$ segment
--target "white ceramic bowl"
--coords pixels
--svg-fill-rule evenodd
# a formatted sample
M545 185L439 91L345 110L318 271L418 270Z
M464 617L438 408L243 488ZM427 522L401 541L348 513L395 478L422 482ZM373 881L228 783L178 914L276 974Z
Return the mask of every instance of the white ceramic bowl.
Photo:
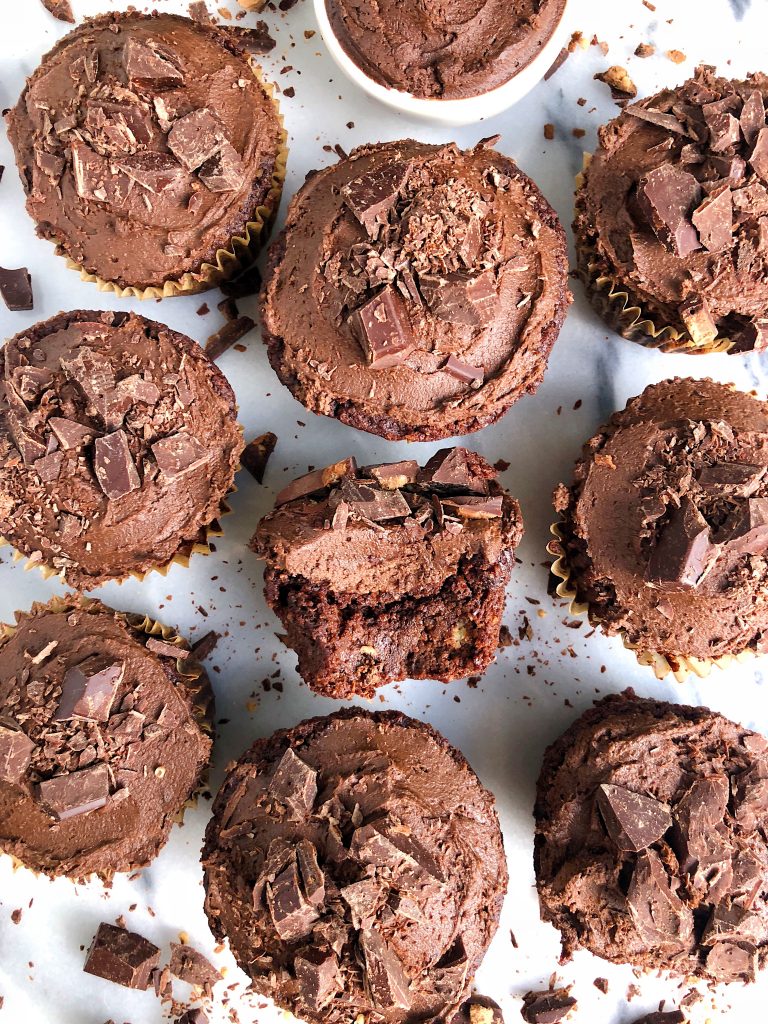
M451 100L417 98L409 93L385 86L372 79L354 62L344 49L334 31L326 7L326 0L314 0L315 13L322 36L334 61L348 77L367 93L385 104L411 116L457 126L474 123L501 113L522 98L541 80L569 39L573 31L575 0L567 0L561 17L553 33L533 60L511 79L500 86L477 96Z

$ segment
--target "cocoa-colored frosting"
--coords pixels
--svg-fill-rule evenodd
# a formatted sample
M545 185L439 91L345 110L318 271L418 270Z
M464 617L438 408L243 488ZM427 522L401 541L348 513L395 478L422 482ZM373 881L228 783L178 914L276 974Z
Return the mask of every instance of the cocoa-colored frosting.
M27 208L40 233L85 270L119 286L145 288L199 272L204 263L215 263L218 248L228 247L232 236L241 234L270 191L276 158L282 145L282 131L274 102L252 72L247 55L229 32L169 14L142 15L135 12L108 14L83 23L63 39L44 57L8 119L8 129L27 196Z
M400 0L325 0L331 23L345 51L369 76L380 83L421 98L458 99L479 95L505 83L515 76L535 58L557 27L565 6L565 0L446 0L422 0L418 3L404 3Z
M623 630L634 645L667 655L709 659L746 650L763 651L768 643L768 612L764 598L768 592L768 531L761 527L763 513L768 516L768 404L711 380L674 379L650 386L609 421L585 446L572 487L558 486L554 503L563 520L565 558L580 601L586 601L608 634Z
M339 593L417 595L437 592L463 561L480 555L485 565L511 560L522 535L522 520L518 503L499 487L494 469L481 456L462 448L440 450L422 470L412 461L359 468L351 458L294 481L278 498L278 507L260 522L251 544L254 550L272 567ZM323 485L322 472L330 474L329 484Z
M215 801L203 855L208 919L216 937L227 940L255 989L300 1018L340 1024L362 1015L373 1022L452 1020L495 932L507 882L503 845L492 796L482 788L464 757L428 726L395 712L370 713L353 707L324 718L316 718L257 742L232 769Z
M497 419L516 399L537 386L568 306L566 240L556 216L534 184L510 160L483 143L471 150L405 141L360 147L346 159L311 176L292 201L283 235L273 244L263 300L265 335L271 363L282 381L307 408L392 439L435 439L472 432Z
M174 820L197 787L209 757L212 695L202 667L192 663L186 643L179 646L148 635L142 624L95 601L69 599L18 614L16 631L0 642L0 848L36 871L79 878L95 873L107 879L117 871L129 871L149 863L165 843Z
M232 390L224 377L196 343L162 325L134 314L81 311L60 314L9 340L0 354L0 532L21 552L61 571L70 583L82 589L162 565L178 554L188 554L220 511L224 497L230 489L243 445Z
M535 864L542 916L561 930L565 957L582 947L606 959L652 970L663 968L684 976L692 975L720 982L751 981L768 959L768 852L763 826L768 806L768 740L708 710L640 699L629 691L603 699L576 721L546 752L537 790Z
M620 292L623 286L658 327L672 325L698 345L709 345L715 338L732 340L737 351L768 346L768 279L764 270L768 256L768 128L765 115L768 80L762 73L737 82L717 77L712 68L702 67L683 85L629 106L600 131L600 144L589 165L577 197L576 229L582 251L582 272L592 281L605 275Z

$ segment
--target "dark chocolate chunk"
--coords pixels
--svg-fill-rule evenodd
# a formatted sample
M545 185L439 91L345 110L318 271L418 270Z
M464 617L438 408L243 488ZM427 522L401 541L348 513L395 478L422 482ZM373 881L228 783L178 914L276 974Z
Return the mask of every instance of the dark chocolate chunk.
M633 1024L685 1024L685 1017L680 1010L666 1012L660 1011L650 1013L633 1022Z
M269 794L287 806L296 818L305 819L312 810L317 793L317 772L300 759L289 746L284 753L273 775L268 788Z
M719 982L731 982L735 981L754 982L757 971L757 950L755 946L748 943L718 942L712 948L707 957L706 963L707 969L715 980Z
M96 810L104 806L109 798L109 770L106 764L98 764L79 771L57 776L40 782L38 786L38 794L40 802L53 817L60 821Z
M742 327L735 339L734 351L762 351L768 348L768 319L761 318L752 320Z
M176 1024L209 1024L209 1018L205 1011L199 1007L194 1007L187 1010L177 1019Z
M58 20L72 24L76 23L71 5L69 0L41 0L44 7Z
M186 944L171 942L171 955L168 968L173 976L189 984L199 986L212 986L222 979L221 973L212 965L208 959L192 947Z
M697 293L693 293L684 299L679 308L680 316L696 345L707 345L716 339L718 334L718 327L712 315L707 299Z
M162 193L166 189L175 184L185 175L185 171L175 159L168 154L152 152L143 152L128 156L115 163L126 175L142 187L154 194Z
M477 275L460 272L450 273L443 276L431 275L422 275L420 279L420 289L426 303L433 314L446 321L469 326L478 326L489 323L494 316L498 298L495 274L491 269Z
M401 296L391 285L387 286L351 315L348 322L352 331L362 348L370 368L379 369L395 367L403 363L416 344L405 305Z
M325 901L325 876L319 865L316 846L306 838L302 838L296 845L296 856L303 889L307 899L312 905L319 906Z
M69 450L82 447L92 441L96 433L93 428L63 417L50 417L47 422L62 449Z
M113 925L101 923L89 949L83 969L85 972L126 987L144 991L149 987L151 972L159 965L160 949L141 935Z
M251 53L256 54L265 54L273 50L276 44L275 39L270 35L267 24L262 20L258 20L254 26L227 26L227 30L230 34L234 34L241 45Z
M190 653L197 661L203 661L211 654L217 645L220 634L211 629L193 644Z
M732 234L733 226L733 209L730 187L726 185L719 190L709 194L696 209L692 215L692 221L698 232L699 238L704 248L711 252L717 252L731 247L733 240Z
M357 473L357 465L354 457L349 457L322 469L305 474L290 483L278 493L275 499L275 505L278 506L302 497L311 496L337 484L346 477L354 478Z
M364 472L374 478L381 487L388 490L395 490L416 483L419 467L415 460L406 460L398 462L366 466Z
M210 13L204 0L192 0L188 6L188 13L190 18L200 24L212 24L212 19Z
M760 129L750 156L749 161L754 171L764 182L768 182L768 126Z
M434 860L415 838L407 836L391 826L387 818L376 823L365 824L354 831L350 845L350 854L362 862L386 868L394 873L402 869L416 869L419 873L423 873L438 881L442 881L442 875Z
M340 895L350 909L353 928L366 930L373 925L378 911L386 894L381 884L376 878L366 877L357 882L351 883L341 888Z
M446 513L458 516L465 519L481 519L485 520L502 517L503 511L503 499L502 495L484 497L480 496L454 496L441 498L440 502Z
M462 361L451 355L443 366L444 370L464 383L475 385L479 385L484 379L484 369Z
M21 729L10 728L5 724L0 724L0 780L13 784L19 784L24 780L36 745Z
M709 147L713 153L721 153L736 146L740 139L740 129L739 120L731 113L727 111L719 111L721 112L705 113L705 119L710 132Z
M488 997L475 993L462 1003L450 1024L504 1024L504 1018L500 1005ZM441 970L440 964L435 969Z
M134 86L156 90L172 89L183 85L184 79L179 69L167 59L149 45L129 36L123 48L123 66L130 82Z
M174 121L167 137L168 146L176 158L190 171L194 171L218 152L225 140L221 123L208 109L204 108L192 112Z
M759 132L765 125L765 108L762 94L759 89L754 89L744 103L740 116L740 124L741 130L748 145L753 145Z
M700 248L698 235L690 219L690 212L699 205L701 198L701 187L693 176L676 165L667 163L651 171L639 181L637 189L638 204L660 242L677 255L683 257Z
M727 906L721 902L714 907L705 927L701 939L702 945L712 945L720 941L744 941L754 944L762 941L764 928L760 914L739 906Z
M627 894L627 904L636 929L642 941L652 946L657 946L666 951L674 951L687 949L693 933L693 921L691 909L682 902L673 890L669 878L657 853L653 849L643 851L638 855Z
M11 311L31 310L33 306L33 296L31 284L31 276L26 268L13 269L0 267L0 293L7 308Z
M235 277L221 282L220 288L225 296L235 299L257 294L260 290L262 282L260 270L256 264L252 264Z
M430 458L418 475L419 481L446 488L452 488L477 494L488 494L488 480L496 476L491 466L474 453L463 447L452 448L442 449Z
M37 460L32 464L42 483L54 483L59 477L64 457L64 453L60 451L55 451Z
M299 954L294 961L294 970L299 987L301 1000L311 1009L315 1011L320 1010L334 996L341 986L341 981L337 957L333 950L312 948L310 947Z
M400 960L378 931L372 929L361 933L359 940L364 959L365 983L369 997L376 1008L383 1011L398 1009L409 1010L412 999L409 980Z
M622 787L603 783L597 790L596 801L611 840L619 850L638 852L657 842L672 825L672 815L668 805L646 795L633 792Z
M718 547L711 542L709 526L691 499L684 495L679 507L675 509L661 529L646 571L645 580L670 590L682 590L695 589L701 582L717 557Z
M529 992L525 994L521 1014L527 1024L557 1024L568 1017L577 1008L577 1000L570 995L570 990L566 988L540 992Z
M768 814L768 765L763 761L757 761L752 768L736 777L734 785L734 817L746 832L752 832L757 828Z
M207 460L210 452L195 438L185 430L160 439L151 446L154 457L161 472L167 479L174 479L195 468Z
M682 135L687 135L689 134L685 126L672 114L645 107L638 104L632 104L625 107L625 113L629 114L637 118L662 127L671 132Z
M735 509L726 520L718 534L718 541L723 544L728 553L756 555L763 555L768 549L768 498L750 498L744 503Z
M240 316L235 319L227 321L220 329L208 338L204 347L206 354L211 360L216 360L236 342L250 332L254 326L254 321L249 316Z
M230 143L224 142L219 150L201 165L197 175L209 191L217 193L237 190L243 184L245 171L243 163L238 153Z
M273 882L266 884L267 902L277 934L285 941L294 941L307 935L318 917L317 911L306 899L300 887L296 858L294 858L275 878Z
M759 487L762 480L768 471L768 466L764 466L742 463L730 463L722 462L704 466L700 471L697 478L701 487L714 496L750 497Z
M184 647L174 643L153 637L149 637L146 641L146 645L147 649L159 655L169 657L175 660L184 660L189 657L190 651Z
M53 719L59 721L80 718L101 722L108 721L116 694L124 675L124 662L116 660L105 655L94 655L77 665L70 667L64 675L59 705Z
M397 489L383 490L366 486L357 487L358 497L347 501L350 511L372 522L382 522L394 519L408 517L411 513L411 509L401 492Z
M354 215L365 228L370 237L376 238L382 225L387 222L388 215L396 203L400 191L405 184L411 169L411 164L406 162L388 164L379 170L371 172L351 181L342 188L342 196Z
M117 430L110 434L97 438L94 443L94 470L98 481L104 493L109 500L116 500L137 489L142 485L129 448L126 433L122 430Z
M241 456L241 464L256 480L259 484L263 483L264 476L268 461L277 445L277 437L274 433L268 432L254 439L247 444Z

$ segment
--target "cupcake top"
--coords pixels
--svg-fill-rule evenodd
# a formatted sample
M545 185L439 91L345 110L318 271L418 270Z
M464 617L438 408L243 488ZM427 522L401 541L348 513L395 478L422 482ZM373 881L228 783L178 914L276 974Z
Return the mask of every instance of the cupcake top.
M765 273L768 245L762 219L768 211L768 128L765 113L768 79L762 74L748 76L744 82L716 77L713 68L701 67L690 81L630 106L600 131L600 145L589 166L577 200L577 232L595 264L589 271L594 277L604 273L615 284L628 286L631 304L638 302L657 327L670 325L686 332L695 345L707 345L717 338L730 339L738 351L768 346L768 279Z
M639 699L630 692L605 698L583 715L547 751L538 784L536 808L535 866L543 916L561 930L565 956L582 947L615 962L707 978L716 982L751 981L768 958L768 847L762 828L766 810L766 739L708 710Z
M470 432L496 420L518 397L537 386L569 303L565 238L555 214L533 183L510 161L482 143L472 150L406 141L361 147L340 162L312 175L292 201L283 235L273 246L264 295L265 336L272 364L281 379L307 408L388 438L428 440Z
M480 554L486 562L497 562L522 537L522 521L519 506L498 484L495 470L480 455L463 448L448 448L436 453L422 469L412 460L361 467L351 457L296 479L276 496L276 509L260 522L251 547L274 568L339 592L407 594L439 590L446 578L456 573L460 560Z
M218 514L231 485L243 446L232 391L223 375L193 340L135 314L87 311L60 314L7 341L0 355L0 533L24 554L63 573L72 585L85 588L164 564L178 554L188 554Z
M243 234L257 207L266 200L283 135L274 102L252 71L247 55L228 32L170 14L143 15L136 12L108 14L83 23L56 44L30 79L7 124L27 198L27 208L42 236L53 240L79 267L119 287L148 288L199 271L203 263L215 263L217 250L229 246L231 237Z
M148 864L165 844L173 821L196 788L209 756L212 695L203 668L191 662L186 644L158 628L127 617L95 601L54 599L50 604L17 614L18 626L6 629L0 648L0 848L36 871L79 878L94 873L106 878Z
M372 713L353 708L306 722L256 743L232 769L215 801L203 852L207 913L215 936L228 939L235 957L250 976L255 989L303 1019L342 1023L362 1015L376 1021L450 1019L458 1008L496 928L507 881L502 841L492 796L482 788L465 759L430 727L395 712Z
M630 641L644 650L704 659L750 650L763 652L768 644L768 424L768 404L710 380L673 379L647 388L585 445L583 458L576 464L574 485L557 489L554 503L563 520L565 558L578 596L608 631L625 630Z
M559 23L566 0L450 0L423 0L419 3L404 4L396 0L325 0L330 21L344 50L363 71L379 83L427 99L459 99L479 95L505 83L516 75L536 57Z

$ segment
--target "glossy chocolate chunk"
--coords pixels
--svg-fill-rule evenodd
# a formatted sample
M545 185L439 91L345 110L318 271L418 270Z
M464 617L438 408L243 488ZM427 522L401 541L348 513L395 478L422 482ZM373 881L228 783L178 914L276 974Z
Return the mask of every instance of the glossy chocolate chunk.
M94 470L98 481L104 493L109 500L116 500L137 489L142 485L130 451L126 434L123 430L118 430L110 434L97 438L94 443Z
M673 164L666 163L645 175L638 184L637 199L640 207L659 240L677 256L686 256L700 247L697 233L690 219L690 214L699 204L701 197L701 187L692 175Z
M405 1010L409 1009L412 1001L409 980L399 959L378 930L363 931L360 937L360 944L364 959L365 981L373 1005L382 1011Z
M280 491L275 498L275 504L278 506L301 497L308 496L318 493L338 483L346 477L355 477L357 470L357 465L354 457L349 457L322 469L313 471L302 476L293 481Z
M737 981L746 982L755 982L757 970L757 949L750 943L718 942L712 948L707 957L706 963L708 971L716 981L728 983Z
M31 276L26 268L11 269L0 267L0 294L7 308L11 311L31 310L33 306L33 296L31 284Z
M718 495L740 497L749 497L758 489L762 480L768 471L768 467L744 463L733 463L720 462L705 466L700 471L697 478L702 488L711 494Z
M370 369L382 369L394 367L402 364L416 345L406 307L400 295L392 286L388 285L352 314L349 321L350 327L362 348Z
M241 464L254 478L259 484L263 483L264 476L268 462L277 444L277 436L270 431L254 439L247 444L241 456Z
M222 974L213 966L208 959L190 945L171 942L171 956L168 967L173 976L189 984L199 986L212 986L222 979Z
M346 500L350 511L367 520L377 523L405 517L411 515L411 509L401 492L397 489L381 489L362 486L357 489L358 493L355 497L348 500L342 485L342 497Z
M710 193L694 211L692 215L692 221L697 231L702 245L710 252L718 252L731 247L733 240L732 236L733 220L733 209L731 189L726 185L718 190Z
M463 272L450 273L444 276L424 275L420 278L420 290L428 307L434 315L451 323L477 327L490 322L494 315L498 300L498 294L495 275L491 270L475 275Z
M209 110L204 108L192 112L174 121L167 137L168 147L177 159L190 171L194 171L217 153L225 140L221 123Z
M619 850L639 852L657 842L672 825L672 818L669 806L644 794L636 793L616 785L604 784L599 787L595 798L610 838Z
M295 975L299 986L300 999L312 1010L320 1010L339 990L341 983L337 955L330 949L319 949L310 947L296 957L294 964Z
M169 479L173 479L197 467L208 458L210 453L198 440L187 431L181 431L163 438L152 445L152 451L161 472Z
M152 152L144 152L123 158L117 165L129 178L145 189L153 194L159 194L175 184L185 175L185 171L177 161L171 155Z
M151 972L158 966L160 955L159 948L137 933L106 923L101 923L89 949L83 969L85 972L126 987L143 991L149 987Z
M430 458L419 474L419 479L439 487L454 488L480 494L487 494L489 476L486 462L479 462L474 453L465 448L454 448L442 449Z
M219 150L202 164L198 172L198 176L205 186L212 192L231 192L240 188L244 180L244 165L237 152L231 144L224 142Z
M528 1024L558 1024L568 1018L577 1007L577 1000L571 996L569 989L556 989L551 991L541 992L530 992L525 995L521 1015Z
M0 724L0 780L11 784L18 785L25 779L36 745L20 728L11 728L5 724Z
M284 803L297 818L305 818L312 810L317 794L317 773L296 755L289 746L283 755L269 784L269 794Z
M371 237L377 237L382 225L386 223L389 212L394 206L400 190L404 185L410 171L411 163L393 163L378 170L354 179L345 185L341 191L347 205Z
M150 45L129 37L123 48L123 66L130 82L136 86L158 90L176 88L183 85L183 75L179 69Z
M267 902L277 934L285 941L294 941L307 935L318 917L317 911L307 899L301 889L296 861L295 857L275 878L272 883L267 882L266 891Z
M381 487L390 490L398 489L415 483L418 475L418 463L414 460L406 460L398 462L379 464L365 467L365 472L371 475Z
M725 545L727 552L739 554L762 555L768 548L768 498L749 498L741 506L736 508L726 521L718 534L718 541Z
M66 720L72 718L81 718L101 722L108 721L116 695L124 674L124 662L100 655L96 655L76 665L69 668L64 675L59 705L54 717L58 720Z
M38 793L40 802L44 807L56 820L61 821L97 810L105 805L109 797L110 788L109 771L106 764L100 764L81 770L53 777L38 783Z
M714 563L718 550L711 540L709 526L691 499L684 495L679 508L673 510L665 524L661 528L646 571L646 580L662 587L672 590L695 589Z
M68 450L80 448L92 441L96 434L94 428L63 417L50 417L47 422L56 438L63 449Z

